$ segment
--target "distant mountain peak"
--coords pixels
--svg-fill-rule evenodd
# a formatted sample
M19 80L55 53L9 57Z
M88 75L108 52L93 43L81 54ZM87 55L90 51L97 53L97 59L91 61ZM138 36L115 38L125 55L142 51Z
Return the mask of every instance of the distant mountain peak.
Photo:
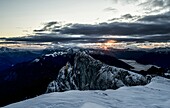
M47 92L54 92L54 91L58 92L70 90L77 90L75 89L84 90L101 90L112 89L116 89L123 86L127 86L144 85L148 83L147 79L143 76L124 69L115 67L116 66L110 66L105 64L98 60L96 60L92 57L84 52L79 51L74 58L74 66L70 66L72 65L68 62L67 62L66 66L62 67L60 70L56 80L51 82L47 88Z
M12 49L7 47L0 47L0 52L7 52L14 51L18 51L16 49Z

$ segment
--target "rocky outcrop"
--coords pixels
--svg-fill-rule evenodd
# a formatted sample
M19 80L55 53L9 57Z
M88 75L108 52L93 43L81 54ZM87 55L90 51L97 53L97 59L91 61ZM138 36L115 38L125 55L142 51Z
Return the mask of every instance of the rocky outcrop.
M69 62L65 65L67 66L62 67L61 70L60 70L57 78L56 81L53 81L48 85L47 92L63 91L74 89L74 90L78 89L78 88L74 81L75 80L75 76L77 76L73 73L72 69L73 71L73 69L70 63Z
M116 66L110 66L105 64L98 60L96 60L89 55L84 52L78 52L75 57L74 60L74 66L70 66L72 65L69 63L66 64L59 72L57 79L54 81L53 81L48 85L47 92L58 92L70 90L77 90L75 89L82 90L101 90L112 89L116 89L123 86L129 86L144 85L148 83L147 79L143 76L124 69L115 67Z

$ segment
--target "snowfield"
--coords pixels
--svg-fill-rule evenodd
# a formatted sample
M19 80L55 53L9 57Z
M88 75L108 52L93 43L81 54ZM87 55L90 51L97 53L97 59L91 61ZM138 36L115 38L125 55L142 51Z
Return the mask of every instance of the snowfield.
M142 71L142 70L146 71L152 67L153 66L159 68L161 68L155 65L145 65L138 63L134 60L130 60L120 59L122 61L128 64L133 67L135 68L130 70L134 71L132 70L137 71Z
M78 90L62 92L57 92L46 94L27 100L9 105L4 107L5 108L170 108L170 80L162 77L156 77L152 79L151 83L145 86L144 86L122 87L116 90L110 90L102 91L98 90L90 91L78 91Z

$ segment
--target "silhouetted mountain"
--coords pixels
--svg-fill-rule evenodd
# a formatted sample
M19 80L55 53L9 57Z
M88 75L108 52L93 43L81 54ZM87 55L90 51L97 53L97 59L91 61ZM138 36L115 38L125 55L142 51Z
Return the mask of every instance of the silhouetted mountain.
M135 60L138 62L144 64L151 64L156 65L161 67L166 68L170 67L170 61L169 63L170 57L170 52L148 52L150 53L146 53L146 54L142 56Z
M2 72L1 71L0 78L0 87L1 85L0 94L0 106L5 105L14 102L26 99L32 97L42 94L46 92L46 88L51 81L55 80L57 76L60 69L68 62L72 65L74 65L74 57L76 53L79 50L74 50L70 49L66 51L55 52L50 54L46 54L40 57L35 59L28 62L20 63L15 65L9 69ZM132 68L129 65L119 60L112 56L106 55L100 54L102 53L97 54L93 54L93 52L88 52L87 50L87 53L92 55L92 56L97 58L103 62L110 65L119 67L127 69Z
M1 47L0 50L0 74L1 72L2 71L9 68L18 63L22 63L23 62L32 60L41 55L42 55L41 51L34 51L22 50L12 49L4 47Z
M165 68L165 69L170 67L170 61L169 63L170 57L170 50L168 50L165 48L166 49L162 48L156 48L158 49L149 50L145 50L141 51L137 50L121 50L111 51L113 56L114 56L120 59L135 60L139 63L144 64L149 64L156 65L160 67Z

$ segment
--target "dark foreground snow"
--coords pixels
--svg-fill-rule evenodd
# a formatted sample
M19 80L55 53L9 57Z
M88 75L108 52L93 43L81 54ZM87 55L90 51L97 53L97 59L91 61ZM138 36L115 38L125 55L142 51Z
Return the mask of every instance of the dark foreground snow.
M4 108L169 108L170 106L170 80L160 77L156 77L152 79L152 81L148 85L144 86L123 87L116 90L110 90L102 91L98 90L88 91L80 91L76 90L74 91L60 92L56 92L42 95L32 99L27 100L13 104L7 106Z

